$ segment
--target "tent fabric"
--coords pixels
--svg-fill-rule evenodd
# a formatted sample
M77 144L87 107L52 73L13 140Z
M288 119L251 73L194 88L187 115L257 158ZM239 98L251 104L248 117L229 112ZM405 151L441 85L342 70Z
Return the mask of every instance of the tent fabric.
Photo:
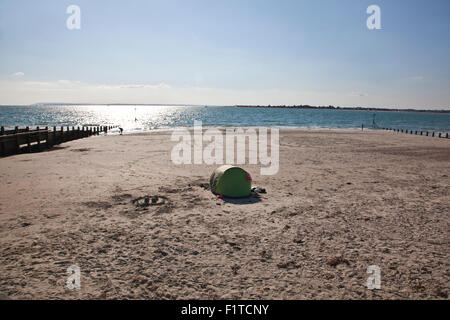
M222 195L228 197L234 197L234 198L250 196L251 192L251 177L246 171L241 168L235 166L227 165L223 165L215 170L212 174L210 178L210 183L211 191L215 194Z

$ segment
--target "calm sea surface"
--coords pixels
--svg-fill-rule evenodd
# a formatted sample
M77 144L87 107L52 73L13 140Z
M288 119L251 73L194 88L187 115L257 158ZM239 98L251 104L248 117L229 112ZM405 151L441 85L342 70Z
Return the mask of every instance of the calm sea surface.
M371 127L374 116L376 125L382 127L416 130L431 130L445 132L450 132L450 114L398 112L353 111L347 110L317 110L262 108L211 107L199 106L175 106L91 105L71 106L65 105L53 106L0 106L0 125L5 127L24 126L70 126L93 125L121 125L127 133L177 127L192 127L195 119L203 122L203 126L263 126L317 128L360 128L363 123L365 127Z

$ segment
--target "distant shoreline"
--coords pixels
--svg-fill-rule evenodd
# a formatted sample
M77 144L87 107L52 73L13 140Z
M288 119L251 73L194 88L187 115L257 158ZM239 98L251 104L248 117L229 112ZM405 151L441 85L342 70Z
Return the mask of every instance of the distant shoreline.
M192 104L138 104L116 103L93 103L34 103L36 104L22 105L0 105L0 107L22 107L45 106L87 106L91 105L106 106L176 106L221 107L244 108L257 108L280 109L293 109L316 110L336 110L382 112L397 112L420 113L427 113L450 114L450 110L438 110L416 109L404 109L384 108L362 107L352 107L330 106L293 105L279 105L275 106L269 105L218 105Z
M256 106L250 105L236 105L232 107L243 108L258 108L281 109L293 109L316 110L335 110L354 111L358 111L381 112L399 112L422 113L442 113L449 114L450 110L432 110L410 109L401 109L379 108L372 108L356 107L322 106L311 106L307 105L289 106L273 106L269 105L265 106L257 105Z

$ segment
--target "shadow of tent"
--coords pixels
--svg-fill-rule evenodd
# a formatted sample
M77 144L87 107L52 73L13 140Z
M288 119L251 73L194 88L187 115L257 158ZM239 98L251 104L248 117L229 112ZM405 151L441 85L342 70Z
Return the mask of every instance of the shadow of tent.
M247 205L257 203L261 201L260 195L252 193L249 197L237 198L232 198L224 197L221 199L225 202L240 205Z

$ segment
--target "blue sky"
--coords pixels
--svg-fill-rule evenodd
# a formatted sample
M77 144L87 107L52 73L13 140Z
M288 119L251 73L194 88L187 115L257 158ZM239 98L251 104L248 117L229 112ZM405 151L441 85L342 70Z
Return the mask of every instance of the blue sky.
M108 1L0 0L0 104L26 104L38 102L144 103L229 104L300 104L445 109L450 109L450 0L419 1L389 0L322 0L308 1L220 0ZM370 30L366 27L367 7L376 3L381 9L381 30ZM67 30L67 7L74 4L81 8L81 30Z

